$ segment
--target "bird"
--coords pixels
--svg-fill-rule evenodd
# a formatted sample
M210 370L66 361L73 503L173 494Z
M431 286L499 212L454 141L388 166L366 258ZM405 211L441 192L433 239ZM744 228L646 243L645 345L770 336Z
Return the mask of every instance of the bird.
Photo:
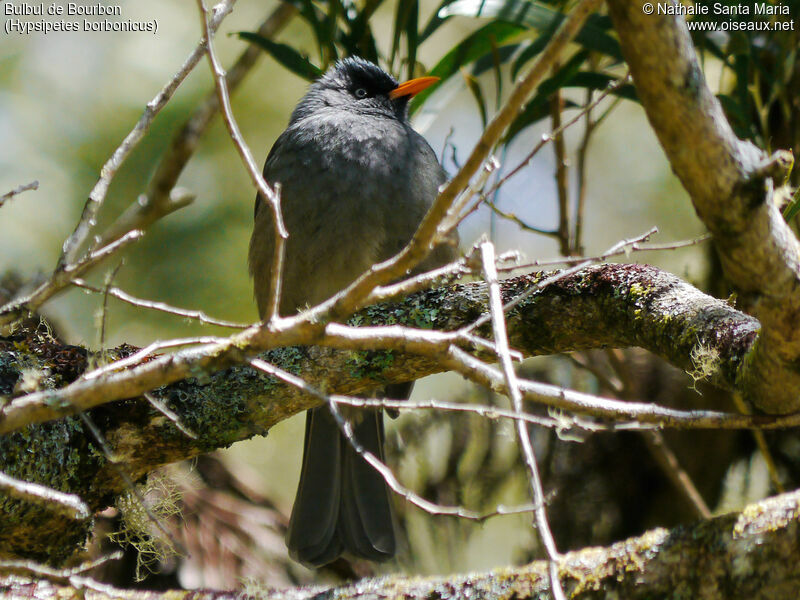
M330 298L373 265L394 255L407 245L447 178L430 144L408 123L408 100L438 79L424 76L401 83L372 62L355 56L339 60L308 88L292 113L286 130L277 138L266 159L263 176L270 185L280 184L282 214L287 232L279 313L287 317ZM301 475L286 537L290 557L308 566L320 567L344 555L380 562L394 557L397 547L389 489L381 475L359 455L340 430L328 406L307 410ZM257 194L249 255L249 267L261 319L267 316L275 233L270 206ZM369 452L383 460L384 423L382 410L342 411L353 425L353 437ZM414 273L446 264L456 257L458 236L453 232L448 243L437 245ZM393 398L407 398L414 383L390 385L378 392Z

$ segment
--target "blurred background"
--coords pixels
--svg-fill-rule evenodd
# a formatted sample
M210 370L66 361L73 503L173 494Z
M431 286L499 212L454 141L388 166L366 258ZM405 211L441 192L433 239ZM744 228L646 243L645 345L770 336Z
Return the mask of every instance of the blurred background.
M0 276L16 273L23 282L51 272L102 166L142 114L145 105L173 75L201 38L197 5L189 0L117 0L122 20L157 21L157 32L0 34L0 194L36 179L40 189L22 194L0 209ZM496 150L501 176L510 171L560 122L568 122L613 83L615 90L592 109L591 136L587 138L585 112L557 144L547 143L520 172L489 197L498 211L483 205L459 228L464 248L488 233L501 250L519 250L528 260L556 258L565 254L597 255L618 241L659 227L653 243L692 239L705 232L682 188L675 179L629 83L608 18L597 14L563 59L508 140ZM414 105L414 121L452 175L470 152L484 124L537 53L568 6L559 3L378 0L317 2L296 0L299 11L273 40L262 41L263 56L233 97L233 111L259 165L307 87L308 65L324 70L334 57L356 52L379 62L401 79L431 71L444 77L440 85ZM156 498L183 491L183 518L170 517L182 535L196 535L191 560L158 555L149 566L172 585L230 587L252 579L272 586L380 572L448 573L519 563L541 556L529 515L498 517L480 525L425 514L398 501L399 527L407 541L397 560L382 566L341 564L317 574L288 563L281 538L299 474L303 416L279 424L269 434L158 476L173 481ZM135 296L202 311L217 318L250 323L257 318L246 262L255 192L218 116L177 183L197 195L194 203L156 223L139 242L127 250L113 283ZM551 502L550 518L561 550L611 542L655 525L669 526L698 516L698 508L676 484L655 442L638 433L598 434L582 441L562 440L548 431L533 431ZM508 423L426 412L402 417L390 424L388 461L405 485L435 501L483 510L527 502L527 485L517 455L513 429ZM696 37L709 83L720 95L739 134L771 149L797 147L797 39L794 31L785 37ZM691 378L633 349L527 361L524 374L574 388L678 406L732 407L730 399L719 391L690 389ZM665 435L710 510L733 508L777 488L751 435L746 433ZM205 59L187 78L114 179L100 217L99 232L140 196L174 135L213 86ZM226 331L111 301L106 316L105 347ZM98 349L100 297L73 288L47 303L43 312L69 342ZM635 253L617 260L654 264L724 298L728 293L707 243L670 251ZM257 39L236 34L254 31L279 3L240 0L217 34L216 49L225 67ZM416 386L415 398L504 403L451 374L426 379ZM570 206L568 235L559 235L559 198ZM118 258L95 271L90 279L98 283L120 263ZM774 441L788 457L799 455L797 443ZM119 527L119 510L108 514L108 530ZM359 18L368 33L348 38ZM583 204L580 233L576 233L577 203ZM526 229L497 212L515 215ZM157 575L141 584L158 587Z

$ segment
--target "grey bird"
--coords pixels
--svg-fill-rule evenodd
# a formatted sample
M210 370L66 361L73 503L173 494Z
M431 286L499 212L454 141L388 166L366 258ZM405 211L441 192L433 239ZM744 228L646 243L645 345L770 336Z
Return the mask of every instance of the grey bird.
M267 182L281 185L282 213L289 236L286 245L280 313L286 316L330 298L375 263L388 259L407 245L436 196L446 176L430 146L408 123L408 102L411 97L437 80L429 77L414 79L401 84L373 63L359 58L348 58L338 62L314 83L296 107L286 130L278 137L267 158L263 173ZM358 454L339 429L328 408L323 406L307 412L303 462L301 476L287 534L287 545L293 558L308 565L321 567L345 553L376 562L394 557L396 545L389 491L381 475ZM249 247L249 265L260 315L266 317L275 234L270 208L257 196L254 228ZM382 412L375 410L346 412L353 425L355 439L368 451L383 460L384 426ZM451 244L439 245L417 271L445 264L456 256L456 234ZM398 384L378 393L396 398L407 397L413 384Z

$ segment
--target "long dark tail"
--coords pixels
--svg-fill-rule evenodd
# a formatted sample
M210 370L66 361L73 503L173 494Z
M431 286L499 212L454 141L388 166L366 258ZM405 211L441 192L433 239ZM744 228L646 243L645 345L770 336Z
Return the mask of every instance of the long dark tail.
M344 552L373 561L384 561L395 555L396 545L389 491L381 475L359 455L341 432L327 406L311 409L307 414L303 462L300 480L287 534L287 545L293 558L301 563L318 567L333 561ZM368 410L354 429L354 437L366 450L383 460L384 425L382 411Z

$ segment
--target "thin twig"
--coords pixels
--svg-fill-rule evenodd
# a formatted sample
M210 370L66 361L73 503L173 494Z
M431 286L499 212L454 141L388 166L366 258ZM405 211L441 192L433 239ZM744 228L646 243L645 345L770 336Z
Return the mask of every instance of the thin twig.
M785 489L780 477L775 461L770 451L763 431L753 430L754 439L764 461L774 488L776 492L783 493ZM732 395L735 406L742 414L752 414L750 408L739 393L733 393Z
M555 135L552 136L555 161L555 175L558 203L559 217L558 238L562 255L568 256L576 253L571 243L569 190L566 149L561 119L561 113L563 109L563 100L560 90L556 90L551 101L551 119ZM557 62L554 66L554 73L558 70Z
M411 401L401 400L359 398L336 395L332 395L328 398L336 403L361 408L380 408L400 411L435 410L447 412L467 412L491 420L501 419L518 420L552 429L560 429L564 427L564 420L555 418L538 416L527 413L522 413L493 406L432 400ZM608 429L603 425L585 421L574 425L588 431L602 431Z
M252 155L241 134L231 108L225 75L215 54L213 43L213 31L210 26L203 0L197 0L203 26L203 36L206 47L206 52L212 72L224 122L236 149L239 154L254 185L261 197L271 209L275 231L275 245L273 251L273 259L267 315L269 321L277 320L280 303L285 243L288 236L282 217L280 203L280 186L276 185L273 190L266 182L256 165Z
M32 292L24 297L13 300L0 308L0 327L11 323L27 312L34 312L46 301L58 292L68 286L75 279L90 269L142 237L143 231L136 230L130 232L111 243L89 253L77 263L69 264L62 269L54 272L51 277Z
M82 279L76 279L71 282L74 286L96 293L105 293L131 305L138 307L157 311L199 321L205 324L214 325L228 328L245 329L250 325L247 324L211 318L202 311L185 309L177 307L161 302L142 299L131 295L117 287L108 287L103 289L93 286Z
M109 561L120 559L123 555L122 551L117 551L109 555L69 568L61 569L57 569L50 566L30 561L17 561L13 560L5 561L0 561L0 571L23 573L31 573L45 578L49 580L62 581L68 580L73 577L89 571Z
M17 195L29 190L37 190L39 186L39 182L35 180L29 183L21 185L14 189L0 196L0 208L6 202Z
M103 300L100 317L99 340L99 353L94 356L99 356L101 362L105 362L105 353L106 331L108 308L108 304L109 290L119 270L122 266L124 262L120 261L116 267L106 275L102 292Z
M433 270L424 272L404 280L384 286L377 286L366 299L369 304L375 304L385 302L406 296L415 292L433 287L446 285L472 272L465 257L460 257L455 261Z
M469 183L465 189L458 195L452 205L448 210L448 214L439 225L437 229L437 234L438 238L433 241L435 242L447 240L447 235L459 225L463 220L465 214L465 208L476 194L480 198L486 197L486 190L492 175L499 172L501 165L500 161L491 154L486 160L475 181Z
M102 433L97 427L87 413L83 412L79 413L80 418L90 431L100 447L106 459L125 484L128 490L134 497L140 505L150 522L161 532L177 551L184 555L188 554L184 546L170 533L153 513L147 505L145 499L139 491L131 478L121 466L117 458L112 452L105 439Z
M173 411L162 401L154 396L150 393L144 393L143 395L152 406L170 420L176 427L180 431L191 439L198 439L198 435L184 425L180 420L179 416Z
M211 124L220 107L215 87L209 93L174 136L169 148L161 158L146 191L101 235L101 243L107 243L131 229L145 229L159 219L190 203L194 198L193 194L175 186L186 165L198 147L200 140ZM264 52L257 44L248 44L246 48L228 71L226 81L229 93L233 93L239 86ZM262 37L273 38L298 12L296 6L289 2L280 2L255 32Z
M592 98L594 90L586 89L586 101L584 111L584 132L582 140L577 152L577 196L575 204L575 218L573 232L573 244L579 254L583 253L582 237L586 199L588 190L587 180L588 150L590 140L595 129L596 123L593 118L592 111L594 104Z
M648 403L618 400L566 389L555 385L519 379L519 387L525 399L542 405L572 413L582 414L605 420L628 422L635 421L641 424L651 424L659 428L736 430L741 429L782 429L800 426L800 413L785 415L747 415L705 410L695 410L685 411ZM482 361L452 344L447 352L447 358L442 361L446 366L472 380L500 393L509 394L503 374L497 368Z
M508 127L520 113L538 84L580 29L586 18L600 5L600 0L581 0L564 20L526 74L520 78L504 104L487 126L463 166L445 186L424 218L408 245L399 253L390 259L372 267L346 288L327 301L300 315L309 323L343 319L365 305L364 301L376 286L385 284L402 276L422 261L441 237L441 226L451 227L455 222L445 223L462 192L467 189L473 176L482 168L487 158Z
M155 117L169 101L178 87L199 62L206 50L202 40L185 61L178 71L146 106L144 112L137 123L100 170L101 176L91 191L75 230L65 242L56 268L56 272L64 270L76 261L78 253L95 225L98 213L104 202L111 182L118 170L145 135ZM236 0L223 0L216 7L215 13L208 26L210 32L215 31L232 8Z
M672 483L689 503L698 517L705 519L711 518L712 514L708 506L689 475L681 465L677 457L667 443L662 433L657 431L649 431L642 434L651 453L661 467L662 472L666 473Z
M495 262L495 253L493 244L487 240L481 246L481 250L485 280L489 289L489 305L495 342L498 349L497 356L500 362L507 389L515 412L523 415L523 401L517 376L514 369L510 355L502 300ZM529 472L529 481L533 503L538 508L534 511L535 523L549 559L549 571L551 591L556 600L566 600L560 581L558 571L561 557L558 551L549 525L545 507L545 498L533 448L526 423L519 419L516 425L523 456Z
M654 227L647 232L636 237L618 242L601 255L597 261L591 259L580 262L574 266L544 278L504 305L503 310L506 312L545 287L571 275L595 262L599 262L616 253L620 252L636 243L648 240L650 236L656 233L658 229ZM491 314L487 313L477 319L470 325L463 328L463 331L473 331L491 320Z
M494 185L488 192L491 193L503 185L531 162L531 161L546 144L552 141L558 136L581 119L587 110L590 110L595 107L609 95L630 81L629 75L610 83L607 87L598 97L595 101L580 111L571 119L559 127L549 133L543 134L540 141L523 160Z
M14 497L29 502L46 505L52 511L76 520L84 520L91 517L91 511L79 496L63 492L35 483L19 480L0 472L0 486L8 496Z
M474 207L475 209L481 203L485 204L495 213L501 217L516 224L522 230L537 234L558 237L559 232L555 230L548 230L533 226L525 222L514 213L504 211L498 207L495 201L489 200L486 195L482 195ZM466 212L460 218L462 221L470 212Z
M126 357L99 367L82 375L80 379L85 380L94 379L111 372L121 370L139 363L152 354L161 350L177 347L191 345L207 345L219 343L225 338L207 336L184 338L177 338L170 340L154 342L143 348L131 355Z
M571 265L582 263L587 264L595 264L616 256L625 255L636 252L663 251L675 250L696 245L712 239L711 234L705 234L692 239L658 244L649 244L634 242L627 246L611 249L600 255L588 256L561 257L550 259L544 259L525 262L498 268L499 272L509 272L564 264ZM642 237L648 237L656 231L652 230Z
M253 368L278 379L328 403L330 410L340 429L356 452L380 474L390 489L415 506L430 514L452 516L480 522L495 516L527 513L537 509L534 505L525 505L513 507L498 506L492 512L480 513L458 506L446 506L431 502L405 487L398 481L389 467L378 458L364 448L353 435L351 424L345 420L338 408L338 402L350 404L350 400L327 395L301 378L285 371L259 358L247 360Z

